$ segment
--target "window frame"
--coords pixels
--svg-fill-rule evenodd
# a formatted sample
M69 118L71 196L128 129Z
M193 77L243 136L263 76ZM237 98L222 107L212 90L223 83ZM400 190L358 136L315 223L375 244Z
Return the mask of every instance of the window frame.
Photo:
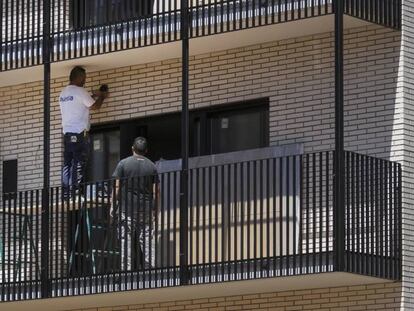
M17 158L15 159L3 160L2 163L2 193L5 198L14 198L18 190L18 160ZM13 183L12 187L8 188L10 184L10 182L12 182ZM13 168L12 172L8 172L6 171ZM13 175L12 180L10 181L10 175ZM6 167L8 166L13 166L11 167Z

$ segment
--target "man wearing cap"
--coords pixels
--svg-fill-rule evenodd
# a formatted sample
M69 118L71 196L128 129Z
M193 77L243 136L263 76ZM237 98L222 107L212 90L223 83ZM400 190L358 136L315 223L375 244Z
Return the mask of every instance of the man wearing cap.
M69 196L69 191L74 188L83 181L86 167L86 163L88 151L88 140L87 133L90 127L90 109L94 110L100 108L104 100L108 96L107 86L101 86L100 91L93 92L95 99L83 88L86 80L86 72L84 68L77 66L71 70L70 77L70 84L61 91L59 99L62 119L62 125L64 137L64 148L62 176L62 182L65 196Z
M113 222L118 205L120 209L118 217L119 222L121 255L121 270L132 270L132 250L139 247L143 256L141 263L143 268L147 269L155 266L155 251L153 235L153 221L157 214L157 210L159 194L159 189L157 172L155 164L145 156L147 153L147 140L143 137L136 137L132 146L132 155L120 161L117 166L113 174L116 179L115 184L115 198L118 204L113 199L110 212L111 219ZM138 235L138 245L133 244L134 233Z

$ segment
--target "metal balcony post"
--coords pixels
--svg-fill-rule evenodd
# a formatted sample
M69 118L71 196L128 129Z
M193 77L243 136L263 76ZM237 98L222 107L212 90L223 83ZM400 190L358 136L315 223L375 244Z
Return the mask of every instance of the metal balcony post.
M188 0L181 0L181 28L182 54L182 102L181 125L181 147L182 163L180 179L181 182L180 187L180 254L179 258L180 266L180 281L181 285L188 284L189 280L188 265L188 183L188 169L189 147L189 106L188 100L189 96L189 27L188 4Z
M42 298L46 298L50 296L49 276L49 198L50 176L50 54L51 50L50 45L50 25L51 21L50 12L50 0L43 0L43 38L42 55L44 70L44 120L43 124L44 128L43 143L44 150L43 157L43 185L42 202L41 225L41 294ZM39 7L39 15L41 14Z
M334 181L335 185L334 194L334 271L344 271L345 267L345 207L344 186L345 182L344 177L345 170L344 163L344 127L343 108L344 104L343 79L343 0L336 0L335 4L335 146L334 169Z

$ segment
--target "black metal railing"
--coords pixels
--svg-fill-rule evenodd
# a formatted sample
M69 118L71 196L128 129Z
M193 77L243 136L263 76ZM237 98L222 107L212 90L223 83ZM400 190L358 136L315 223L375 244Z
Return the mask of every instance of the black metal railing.
M397 29L401 29L401 0L369 0L363 1L349 0L345 0L344 3L344 13L348 15L368 21L374 23Z
M54 62L175 41L180 40L181 16L180 0L115 1L51 0L51 27L50 32L51 46L51 61ZM189 2L188 12L190 23L190 38L215 34L325 15L333 13L333 0L194 0ZM43 15L42 0L5 0L0 3L0 14L1 18L0 29L0 71L9 70L42 64L43 24ZM401 27L401 0L346 0L344 4L346 14L397 29Z
M0 296L2 301L68 296L146 288L154 288L181 285L181 269L185 269L189 284L195 284L329 272L337 270L334 264L334 222L333 151L289 156L203 167L192 168L189 172L189 200L187 225L185 230L188 240L186 262L180 262L180 175L178 171L165 172L155 176L121 180L117 197L114 180L85 184L69 197L59 186L49 190L49 218L47 227L41 221L42 190L23 191L3 201L0 222ZM401 279L401 168L399 164L346 151L346 206L344 227L346 231L345 241L346 271L378 277L393 279ZM48 241L48 250L42 249L42 241ZM44 251L48 260L47 266L42 260ZM152 185L156 185L154 195L151 194ZM110 216L111 206L115 212Z
M346 164L345 175L345 195L346 201L345 224L346 233L345 240L346 250L345 271L393 279L399 279L401 275L401 226L402 222L401 207L401 167L398 163L350 152L347 152L345 160Z

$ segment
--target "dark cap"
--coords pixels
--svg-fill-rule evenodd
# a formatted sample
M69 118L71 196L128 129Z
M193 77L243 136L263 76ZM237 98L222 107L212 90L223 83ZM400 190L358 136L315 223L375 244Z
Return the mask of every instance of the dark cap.
M133 146L132 146L135 152L141 154L145 153L147 150L147 142L146 138L142 137L138 137L134 139Z

